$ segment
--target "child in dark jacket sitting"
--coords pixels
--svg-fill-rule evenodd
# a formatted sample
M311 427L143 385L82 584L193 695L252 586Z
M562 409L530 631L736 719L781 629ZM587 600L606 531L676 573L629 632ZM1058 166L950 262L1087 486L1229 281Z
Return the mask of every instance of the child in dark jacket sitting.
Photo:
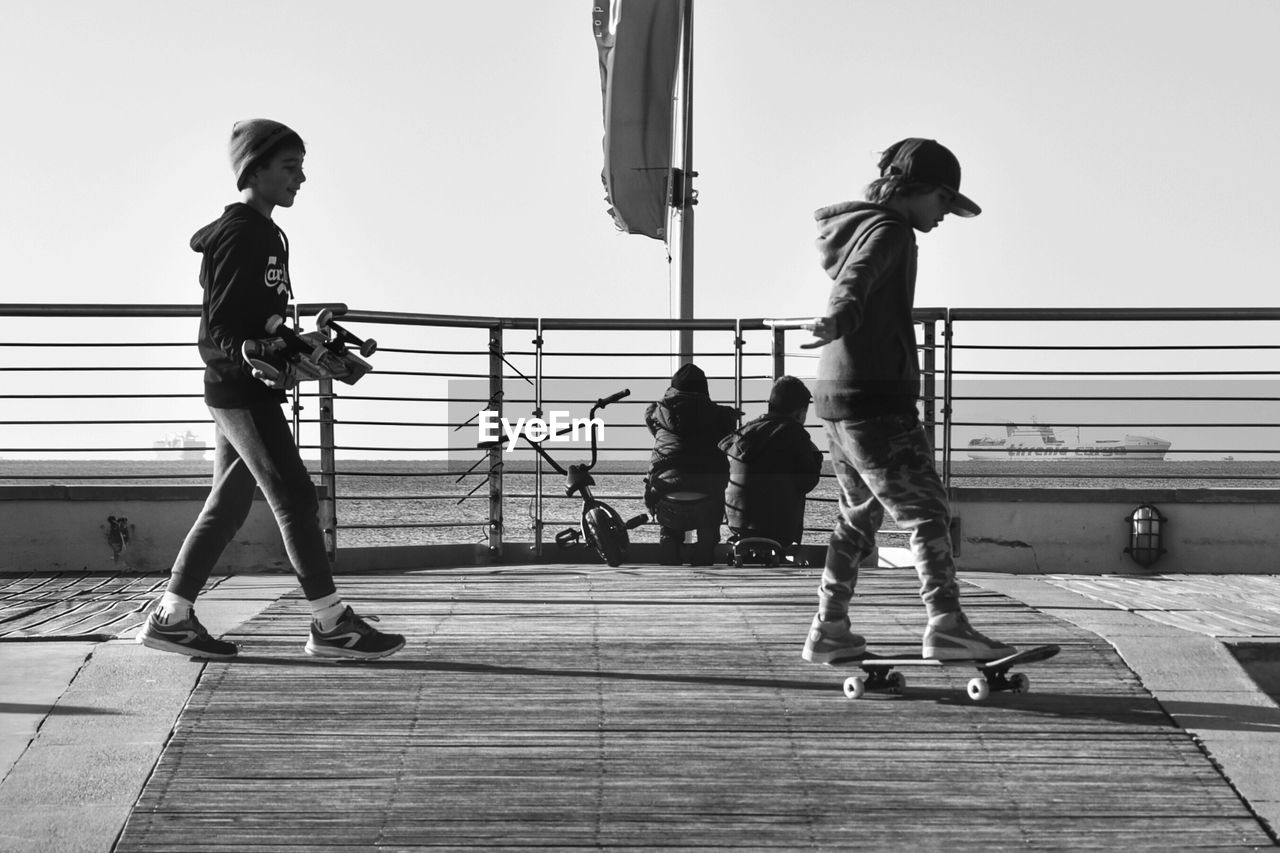
M822 455L804 427L812 397L804 383L794 376L783 376L774 383L769 397L767 413L744 425L721 441L719 445L729 459L730 473L725 502L729 529L737 537L762 537L775 540L786 549L802 540L806 496L819 483Z
M716 404L710 399L708 383L704 371L692 364L685 364L674 374L671 385L662 398L647 408L644 421L655 438L645 495L645 504L660 524L660 554L663 565L679 565L685 530L697 530L697 540L691 559L692 565L711 565L714 561L714 549L719 540L719 527L724 511L724 493L729 471L728 461L717 445L735 426L740 413L736 408Z

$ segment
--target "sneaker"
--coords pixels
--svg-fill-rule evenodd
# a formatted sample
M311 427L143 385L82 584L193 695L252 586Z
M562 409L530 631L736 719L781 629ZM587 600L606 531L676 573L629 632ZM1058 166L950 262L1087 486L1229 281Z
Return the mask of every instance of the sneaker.
M193 610L187 619L170 624L162 623L154 610L136 637L136 642L152 649L203 658L220 659L235 657L240 649L236 643L213 638L198 620Z
M1016 648L990 639L974 629L963 612L955 612L938 617L930 622L925 632L922 645L922 658L937 660L970 660L985 661L996 660L1016 653Z
M381 632L369 625L365 617L358 617L349 605L332 631L321 631L317 622L313 620L310 629L310 637L304 649L309 654L320 658L373 660L389 656L400 650L405 645L405 638L401 635ZM379 621L375 615L366 618Z
M863 656L866 652L866 643L864 638L851 632L849 619L845 617L825 622L815 615L801 655L803 659L810 662L831 664Z

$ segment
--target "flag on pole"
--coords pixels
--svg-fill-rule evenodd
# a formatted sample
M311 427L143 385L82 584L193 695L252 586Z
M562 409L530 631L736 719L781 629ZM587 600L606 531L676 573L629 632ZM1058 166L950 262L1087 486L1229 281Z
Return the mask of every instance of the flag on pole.
M603 95L604 125L604 168L602 174L609 211L621 231L666 240L667 206L672 161L673 99L679 55L680 19L679 0L593 0L593 24L598 48Z

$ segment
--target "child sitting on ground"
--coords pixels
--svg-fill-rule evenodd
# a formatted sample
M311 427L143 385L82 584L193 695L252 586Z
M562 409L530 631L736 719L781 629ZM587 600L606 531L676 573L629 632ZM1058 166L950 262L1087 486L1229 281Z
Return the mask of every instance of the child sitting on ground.
M805 497L819 483L822 455L804 427L812 397L804 383L794 376L783 376L774 383L768 401L768 413L744 425L721 441L719 447L727 456L730 468L725 500L729 529L738 538L761 537L775 540L785 549L800 542L803 534Z
M710 399L708 383L704 371L692 364L685 364L674 375L670 387L660 401L650 404L645 413L645 422L655 439L645 494L646 506L656 517L660 527L660 562L665 565L680 565L685 530L697 530L697 540L691 559L691 565L711 565L714 561L714 549L719 540L719 527L724 511L724 494L729 468L726 458L717 445L734 427L741 412L731 407L716 404Z

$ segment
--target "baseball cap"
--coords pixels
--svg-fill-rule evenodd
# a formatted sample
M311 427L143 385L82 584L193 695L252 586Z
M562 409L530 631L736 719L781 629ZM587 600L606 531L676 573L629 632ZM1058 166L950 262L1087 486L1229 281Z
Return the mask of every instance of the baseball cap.
M960 193L961 168L957 158L949 149L934 140L919 138L908 138L895 143L885 150L879 164L882 178L901 174L908 182L939 186L956 194L949 212L960 217L972 217L981 213L981 208L970 199Z

